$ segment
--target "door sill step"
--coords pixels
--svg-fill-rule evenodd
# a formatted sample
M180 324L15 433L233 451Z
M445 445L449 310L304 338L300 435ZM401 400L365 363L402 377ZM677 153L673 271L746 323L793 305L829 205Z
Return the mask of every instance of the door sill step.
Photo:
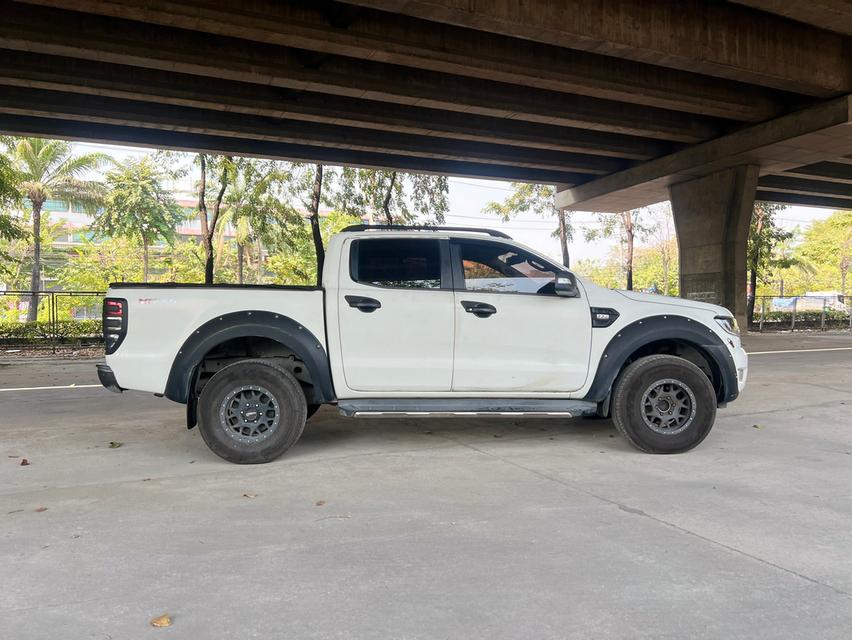
M555 417L569 418L595 414L597 407L596 403L582 400L558 399L446 398L405 399L391 398L361 398L349 400L340 400L337 405L341 413L348 417L424 417L428 418L443 417L503 417L516 418L520 417L539 418Z

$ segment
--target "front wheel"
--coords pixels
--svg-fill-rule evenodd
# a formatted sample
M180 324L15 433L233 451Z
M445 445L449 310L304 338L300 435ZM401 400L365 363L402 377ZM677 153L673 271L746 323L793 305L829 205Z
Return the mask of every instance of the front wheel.
M224 367L216 373L204 387L199 399L199 429L206 444L217 455L230 462L241 464L252 464L269 462L279 457L299 439L305 426L307 407L305 397L300 384L290 372L264 360L244 360Z
M644 452L662 454L685 452L698 445L709 433L715 421L717 401L713 385L704 372L691 362L679 357L667 355L651 355L631 363L620 376L613 391L612 418L617 430L633 445Z

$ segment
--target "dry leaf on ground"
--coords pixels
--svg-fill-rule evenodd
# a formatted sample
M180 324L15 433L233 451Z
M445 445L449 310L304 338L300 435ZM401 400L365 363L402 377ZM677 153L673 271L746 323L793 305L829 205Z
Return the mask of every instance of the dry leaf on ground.
M30 463L27 458L23 458L20 463L20 466L29 466L30 464Z
M318 500L315 504L315 506L324 506L326 503L326 501L324 500Z
M248 493L248 492L243 494L243 497L248 498L256 498L257 496L257 494L253 493Z
M49 509L46 507L41 506L41 507L36 508L35 511L36 512L40 513L45 511Z
M167 613L160 616L154 618L150 621L150 625L154 627L166 627L171 626L172 620L170 616Z
M109 441L109 448L113 449L121 447L124 443L120 442L111 441L110 443Z

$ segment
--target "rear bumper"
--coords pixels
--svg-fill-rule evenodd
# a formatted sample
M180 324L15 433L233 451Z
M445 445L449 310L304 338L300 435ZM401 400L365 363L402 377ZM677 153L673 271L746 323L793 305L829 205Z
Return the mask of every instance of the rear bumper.
M104 387L109 390L116 393L121 393L124 389L119 386L112 370L107 364L96 364L97 372L99 380Z

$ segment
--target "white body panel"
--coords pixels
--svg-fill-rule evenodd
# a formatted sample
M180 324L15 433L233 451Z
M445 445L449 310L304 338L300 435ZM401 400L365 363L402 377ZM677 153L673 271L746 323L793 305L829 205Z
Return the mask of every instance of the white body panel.
M318 290L226 287L141 287L137 288L120 287L109 290L108 296L124 298L128 301L128 330L124 341L114 354L105 357L121 387L163 394L174 358L188 337L204 323L227 313L251 310L264 311L285 315L302 324L325 346L323 292Z
M338 265L337 290L329 290L329 296L337 299L337 318L342 379L346 388L375 396L377 392L400 392L423 391L439 392L445 395L451 390L453 370L453 295L451 291L420 289L394 289L371 286L351 281L347 259ZM352 307L344 300L347 295L368 297L379 301L382 307L368 313ZM349 240L342 249L348 255Z
M163 393L175 357L187 338L204 323L226 313L251 310L266 311L290 317L313 333L328 354L335 394L339 398L380 397L583 398L593 383L597 366L607 345L624 326L647 317L671 314L699 322L726 344L737 369L740 390L747 378L747 357L738 337L728 333L713 319L716 315L731 315L725 308L682 299L607 290L577 277L581 298L469 291L383 289L352 282L348 275L348 243L359 237L377 237L376 232L343 233L333 237L327 249L322 291L307 289L178 286L170 287L118 287L107 294L128 300L128 334L117 351L105 358L121 388ZM481 234L433 231L383 231L380 237L481 238ZM614 308L621 315L611 327L591 329L589 306ZM461 310L461 299L487 302L498 308L497 314L483 320ZM351 294L380 299L383 308L369 314L350 307L342 297ZM532 249L513 242L517 246L548 260Z
M591 332L589 305L584 297L568 298L530 294L495 293L482 291L456 291L455 296L455 353L452 391L483 391L510 392L516 396L529 392L572 392L582 387L588 374ZM461 303L465 299L493 305L498 311L489 317L481 318L465 311Z

